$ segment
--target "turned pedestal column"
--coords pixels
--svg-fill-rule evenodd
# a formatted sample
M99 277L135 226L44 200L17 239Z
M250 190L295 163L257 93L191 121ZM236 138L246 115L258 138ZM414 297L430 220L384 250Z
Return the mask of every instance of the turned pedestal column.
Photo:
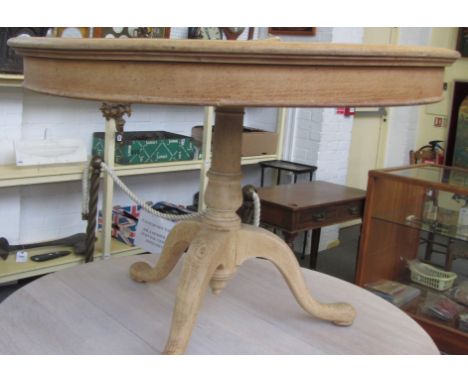
M207 210L201 222L179 222L170 234L164 246L161 257L154 268L143 262L136 262L130 269L131 277L137 281L157 281L168 275L188 247L178 288L170 333L165 350L166 354L183 354L188 342L204 295L209 285L215 294L219 294L228 281L234 276L237 267L247 258L260 256L273 262L282 273L298 302L307 312L322 319L329 320L339 325L351 325L356 311L348 304L343 303L331 304L322 304L314 300L308 292L297 261L291 249L278 237L263 229L250 226L242 225L236 211L242 205L241 176L241 141L243 125L243 107L221 107L216 109L216 118L214 134L212 166L208 173L209 180L205 196Z

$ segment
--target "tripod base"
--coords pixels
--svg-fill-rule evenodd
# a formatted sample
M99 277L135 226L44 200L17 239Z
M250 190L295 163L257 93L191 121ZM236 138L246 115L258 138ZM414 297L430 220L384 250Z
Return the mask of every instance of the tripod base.
M188 252L184 260L183 268L178 287L171 327L164 354L183 354L188 343L201 302L209 285L214 293L219 294L229 279L233 277L238 266L250 257L261 257L273 263L281 273L300 306L308 313L318 318L330 321L337 325L346 326L351 325L355 316L354 308L346 303L323 304L315 300L309 293L296 258L292 251L280 238L266 230L243 224L240 229L231 231L221 231L205 227L203 223L186 221L177 224L167 238L162 254L155 267L143 262L136 262L130 269L130 274L133 279L140 282L160 280L169 274L188 246Z

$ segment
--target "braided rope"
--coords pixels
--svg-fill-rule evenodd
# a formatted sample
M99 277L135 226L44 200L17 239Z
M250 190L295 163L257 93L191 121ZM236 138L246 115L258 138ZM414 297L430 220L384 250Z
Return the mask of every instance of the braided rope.
M255 191L252 191L252 197L254 205L254 210L253 225L257 227L260 225L260 212L261 214L260 207L260 199L258 195Z
M89 194L87 198L88 202L88 207L86 213L87 218L86 237L86 243L85 262L92 262L94 258L94 252L96 235L96 231L98 207L98 196L99 192L101 168L100 169L99 161L92 161L91 165L92 169L90 178L88 179L89 183ZM89 172L86 174L89 175Z
M81 208L82 212L82 216L88 216L89 200L90 195L89 178L90 178L89 173L89 166L88 164L84 166L82 181L82 204Z
M157 211L143 201L132 192L106 163L102 161L101 164L101 170L105 171L129 198L135 203L151 214L172 221L177 221L188 220L198 218L204 215L206 211L182 215L168 214ZM88 166L85 166L85 170L83 176L82 189L83 187L82 211L84 214L88 214L89 196L90 189L89 186L89 170ZM259 226L260 220L260 200L256 192L252 190L252 197L254 204L254 216L253 223L255 226Z
M101 162L101 169L109 174L113 180L131 200L135 203L139 205L146 211L154 215L168 220L175 221L188 220L200 217L204 215L206 211L189 214L181 215L162 213L153 209L150 205L147 204L136 196L104 162Z

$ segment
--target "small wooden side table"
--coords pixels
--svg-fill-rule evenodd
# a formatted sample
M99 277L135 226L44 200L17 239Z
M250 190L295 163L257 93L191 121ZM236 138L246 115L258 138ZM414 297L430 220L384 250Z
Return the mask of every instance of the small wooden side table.
M312 229L312 239L309 268L314 270L316 267L321 228L327 226L363 217L366 192L362 190L322 181L315 181L308 183L292 184L261 188L257 190L261 203L261 222L280 228L284 233L287 244L293 249L294 238L300 232Z
M263 187L264 185L264 173L266 168L271 168L277 170L277 180L276 184L279 185L281 182L281 175L283 171L293 173L294 178L293 183L297 183L297 179L298 175L305 174L309 174L309 181L313 181L313 175L317 169L317 166L309 165L293 162L281 160L272 160L258 163L261 167L261 181L260 186ZM305 254L306 247L308 235L308 231L305 231L303 249L301 258L304 258Z

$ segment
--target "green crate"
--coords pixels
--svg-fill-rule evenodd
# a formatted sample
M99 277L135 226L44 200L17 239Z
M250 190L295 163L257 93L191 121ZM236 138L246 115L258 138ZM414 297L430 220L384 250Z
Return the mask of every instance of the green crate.
M173 161L193 160L195 153L195 147L191 137L181 135L164 131L139 131L137 132L123 132L122 142L115 142L115 163L122 164L132 164L155 163ZM104 133L100 132L93 133L92 154L103 157L104 153Z

